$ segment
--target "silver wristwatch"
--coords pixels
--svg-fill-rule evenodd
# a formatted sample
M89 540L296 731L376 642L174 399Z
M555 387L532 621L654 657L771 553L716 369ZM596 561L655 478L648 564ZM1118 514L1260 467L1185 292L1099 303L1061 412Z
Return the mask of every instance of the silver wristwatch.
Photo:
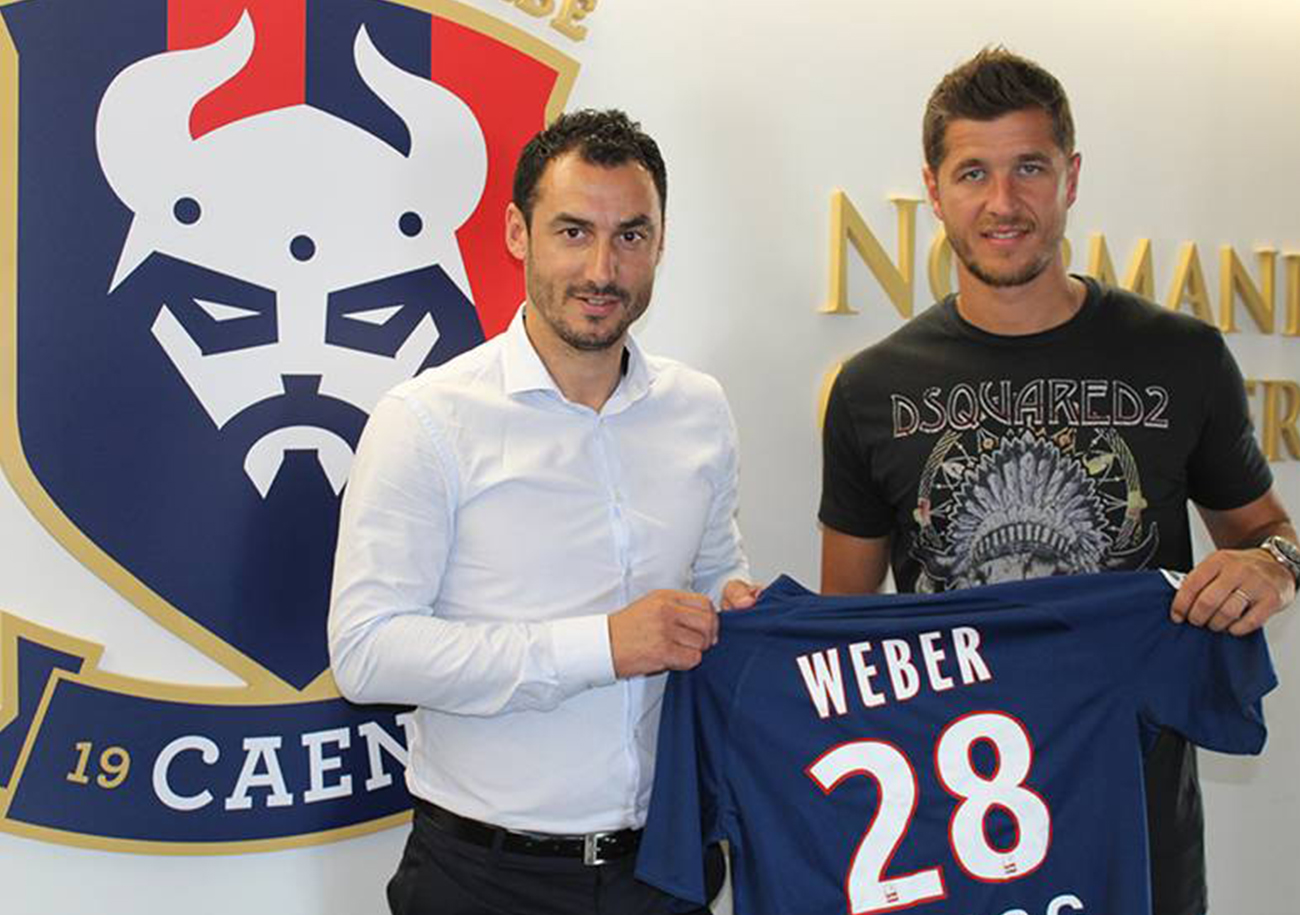
M1275 535L1266 538L1259 546L1268 552L1274 559L1285 567L1292 576L1298 588L1300 588L1300 547L1291 541L1280 536Z

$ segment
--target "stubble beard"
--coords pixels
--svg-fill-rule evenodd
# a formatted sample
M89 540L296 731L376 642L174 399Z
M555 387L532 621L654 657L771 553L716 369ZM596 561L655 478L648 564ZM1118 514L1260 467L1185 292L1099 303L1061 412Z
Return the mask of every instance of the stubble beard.
M576 350L584 352L596 352L608 349L621 343L630 327L648 308L653 284L648 284L634 292L612 283L599 288L593 284L566 286L558 302L553 288L532 273L534 280L528 283L528 298L561 341ZM579 315L574 322L566 321L563 307L565 302L578 296L614 296L622 302L617 321L602 328L600 321Z
M995 288L1010 288L1025 285L1031 282L1044 272L1051 264L1056 252L1060 249L1061 238L1057 237L1038 257L1015 272L995 272L982 265L972 253L971 248L964 239L950 235L948 239L953 251L969 273L986 285Z

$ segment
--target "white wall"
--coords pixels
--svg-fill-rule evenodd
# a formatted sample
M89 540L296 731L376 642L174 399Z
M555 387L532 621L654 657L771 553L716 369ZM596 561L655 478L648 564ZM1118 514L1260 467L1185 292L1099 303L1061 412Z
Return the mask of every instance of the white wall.
M818 532L814 519L820 483L816 401L822 374L839 360L898 326L901 320L864 266L851 265L849 294L858 316L818 315L827 291L829 198L834 188L844 188L889 251L894 243L892 193L920 197L919 121L923 102L937 77L983 44L997 41L1039 60L1060 77L1071 93L1084 165L1070 235L1080 267L1089 233L1104 232L1121 273L1137 238L1152 239L1159 295L1167 289L1179 243L1196 241L1217 303L1217 246L1230 243L1253 268L1256 245L1300 252L1300 184L1294 177L1300 142L1293 91L1299 77L1300 7L1291 0L1242 0L1233 4L1099 0L1063 8L990 0L977 4L940 0L919 4L825 0L790 2L602 0L587 22L589 38L575 44L502 0L475 0L471 4L525 29L577 59L581 67L569 106L623 106L661 141L670 169L668 253L641 340L718 375L731 396L744 448L742 519L756 571L765 579L783 571L815 584ZM181 898L192 913L236 911L344 915L383 911L381 887L399 854L403 829L328 846L231 858L152 858L70 849L0 834L0 872L7 913L172 911ZM1300 626L1293 610L1268 630L1282 685L1265 703L1273 731L1265 755L1256 761L1205 755L1213 909L1218 913L1282 913L1300 897L1300 869L1290 863L1300 798L1291 774L1300 768ZM5 486L0 488L0 608L108 645L105 667L167 680L221 684L231 678L156 626L68 557ZM1300 340L1261 336L1245 318L1231 346L1248 377L1300 380ZM1300 462L1274 464L1278 487L1293 516L1300 517ZM923 258L935 221L925 212L918 219L918 255ZM917 310L930 301L919 263Z

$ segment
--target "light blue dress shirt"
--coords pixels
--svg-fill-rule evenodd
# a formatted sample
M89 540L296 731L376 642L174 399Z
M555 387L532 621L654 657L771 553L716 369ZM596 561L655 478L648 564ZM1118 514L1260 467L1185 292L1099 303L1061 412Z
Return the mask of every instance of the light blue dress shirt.
M363 435L344 498L329 625L332 667L341 692L353 701L414 704L406 782L414 794L462 815L518 830L576 834L642 825L646 814L664 675L615 680L606 617L655 589L672 588L707 593L717 605L725 581L749 576L737 524L737 453L734 423L721 388L713 379L670 360L648 356L629 338L625 374L600 412L565 399L527 338L520 309L506 333L395 388L378 404Z

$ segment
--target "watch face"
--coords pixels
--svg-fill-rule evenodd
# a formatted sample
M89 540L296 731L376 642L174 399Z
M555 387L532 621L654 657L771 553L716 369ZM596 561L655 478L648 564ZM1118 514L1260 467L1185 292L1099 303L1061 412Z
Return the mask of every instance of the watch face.
M1290 566L1293 574L1300 574L1300 547L1286 539L1279 536L1271 536L1265 540L1264 546Z

